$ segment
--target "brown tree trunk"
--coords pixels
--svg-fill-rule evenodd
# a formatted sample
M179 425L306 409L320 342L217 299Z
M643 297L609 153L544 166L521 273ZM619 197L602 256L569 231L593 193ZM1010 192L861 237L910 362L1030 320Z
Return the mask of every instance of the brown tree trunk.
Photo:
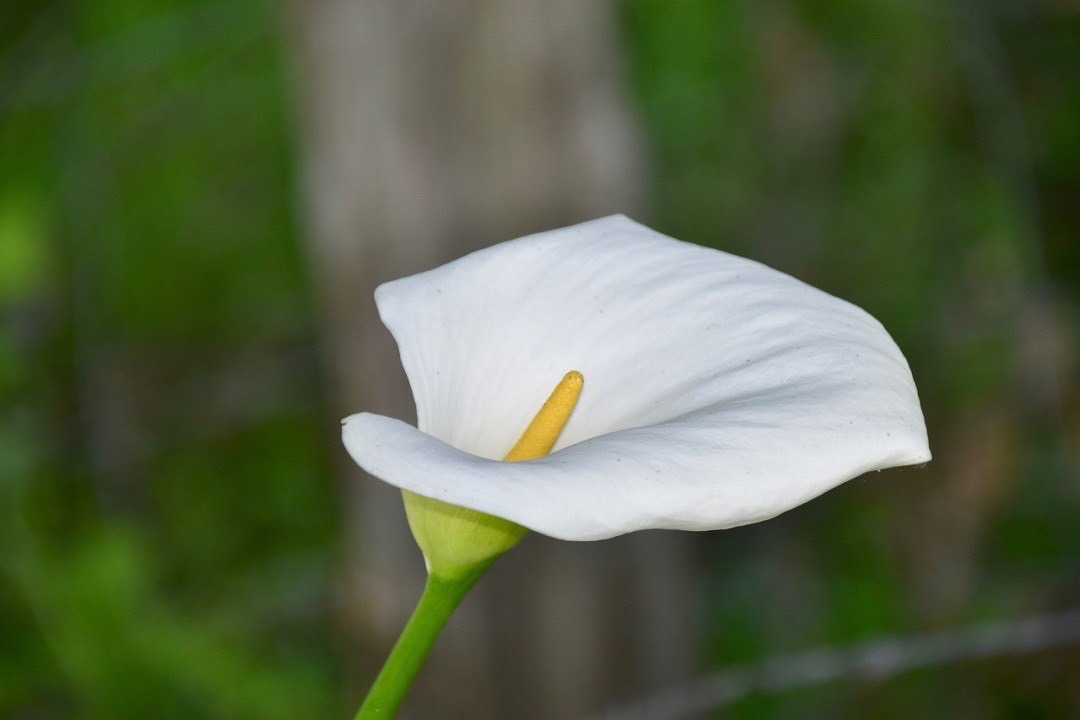
M310 263L318 297L331 385L342 415L363 409L412 420L411 400L392 339L378 321L371 294L378 283L417 272L498 241L615 212L639 213L643 191L642 151L621 82L617 31L612 3L574 0L372 0L297 0L290 9L300 118L302 198ZM689 670L691 598L686 539L677 534L648 533L604 543L568 544L533 536L496 566L454 618L407 703L404 716L422 718L572 718L597 710L603 703L676 677ZM354 693L359 698L415 604L423 578L422 560L408 533L399 492L348 467L346 515L353 537L343 596L352 643L361 659Z

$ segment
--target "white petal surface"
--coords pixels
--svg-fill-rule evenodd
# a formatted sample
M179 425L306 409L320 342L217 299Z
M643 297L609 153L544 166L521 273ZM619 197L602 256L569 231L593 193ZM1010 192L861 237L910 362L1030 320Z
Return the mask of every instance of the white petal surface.
M503 517L550 536L575 540L600 539L643 528L716 529L768 519L868 470L926 462L930 458L925 427L912 377L902 354L879 323L862 310L757 263L668 238L624 217L615 216L494 246L431 271L382 285L375 294L380 314L397 341L416 401L419 427L364 413L347 418L343 433L348 452L370 474L413 492ZM579 369L586 379L581 399L552 456L527 463L499 463L564 373Z

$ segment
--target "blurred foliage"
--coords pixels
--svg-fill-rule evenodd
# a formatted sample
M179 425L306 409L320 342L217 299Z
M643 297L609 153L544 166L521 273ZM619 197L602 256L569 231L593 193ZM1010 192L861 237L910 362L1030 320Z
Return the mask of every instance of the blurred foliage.
M330 455L336 424L321 404L309 294L293 221L293 162L278 4L243 0L224 3L101 0L97 2L10 2L0 8L0 286L4 331L0 354L0 493L0 717L259 718L338 717L347 712L333 593L340 529Z
M338 434L320 387L313 302L292 209L296 173L282 7L266 0L199 2L172 0L8 0L0 9L0 716L14 718L249 718L344 717L351 694L334 585L343 533L333 469ZM1080 261L1080 14L1068 2L975 2L624 0L620 5L632 81L650 140L655 226L670 234L759 259L864 306L884 322L910 358L926 407L936 459L924 472L891 472L853 484L774 522L701 538L711 578L702 618L706 669L786 651L1080 604L1080 413L1076 378ZM911 674L871 686L844 683L739 702L729 717L1073 717L1080 713L1080 655L1076 649Z

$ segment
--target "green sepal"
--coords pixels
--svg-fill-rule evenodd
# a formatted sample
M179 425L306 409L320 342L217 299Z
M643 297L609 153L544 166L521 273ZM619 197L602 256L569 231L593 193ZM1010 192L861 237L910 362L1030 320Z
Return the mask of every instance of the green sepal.
M424 555L429 575L438 576L449 580L462 577L491 562L518 544L527 532L526 528L510 521L477 511L425 497L408 491L402 491L408 521L414 537Z

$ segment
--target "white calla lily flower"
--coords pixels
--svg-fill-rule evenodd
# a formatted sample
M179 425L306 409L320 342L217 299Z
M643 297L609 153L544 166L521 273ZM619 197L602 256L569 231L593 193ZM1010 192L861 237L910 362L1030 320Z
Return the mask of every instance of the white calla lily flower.
M397 341L417 406L418 426L363 412L344 421L343 439L355 462L374 476L417 495L493 515L555 538L590 541L648 528L707 530L727 528L769 519L867 471L927 462L931 457L916 388L906 360L881 324L861 309L753 261L671 239L619 215L499 244L435 269L382 285L375 294L381 317ZM550 456L524 462L501 461L561 378L575 369L585 377L583 391Z

